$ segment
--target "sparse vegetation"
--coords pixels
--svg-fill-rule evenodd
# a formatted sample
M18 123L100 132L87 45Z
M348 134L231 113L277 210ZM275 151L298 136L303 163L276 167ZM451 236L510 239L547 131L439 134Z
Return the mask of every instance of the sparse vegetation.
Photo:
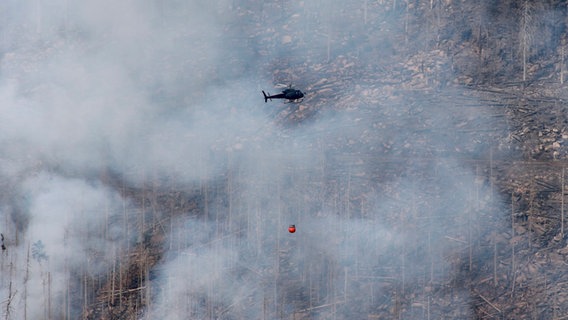
M564 83L567 10L565 2L420 0L416 1L213 1L196 16L194 4L171 1L145 1L137 12L118 14L85 13L66 1L62 6L34 3L34 17L18 16L1 23L2 72L18 83L16 90L0 81L0 96L20 113L4 109L7 129L0 129L0 145L9 152L0 157L2 237L0 268L0 309L5 319L433 319L564 319L568 314L567 244L565 234L565 210L568 122ZM285 104L267 112L259 88L267 83L292 83L307 94L301 104ZM37 124L46 125L54 134L36 130ZM298 228L293 235L286 229L293 224ZM0 15L15 13L5 6ZM95 70L83 64L97 62ZM24 37L11 37L18 29ZM70 113L74 119L59 120Z

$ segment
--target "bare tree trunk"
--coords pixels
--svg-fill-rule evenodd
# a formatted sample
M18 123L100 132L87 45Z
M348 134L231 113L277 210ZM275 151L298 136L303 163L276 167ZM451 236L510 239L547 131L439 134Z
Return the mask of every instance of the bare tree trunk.
M493 166L493 147L490 147L490 201L493 201L494 185Z
M520 41L522 60L522 66L523 72L522 81L525 82L527 78L527 66L528 52L531 44L532 38L533 19L532 14L532 5L528 0L524 0L522 5L521 20Z
M564 238L564 206L565 186L565 168L562 168L561 183L561 231L560 233L562 237L563 240Z
M431 236L431 230L432 232L431 223L431 217L429 217L428 222L429 220L428 233L428 248L430 261L429 266L430 264L429 277L429 283L432 284L434 280L434 261L432 249ZM430 213L427 214L431 215Z
M511 269L512 288L511 293L511 299L513 298L514 294L516 278L516 262L515 257L516 259L515 252L516 248L515 233L515 221L514 216L515 212L514 203L514 192L512 192L511 197L511 215L512 237L512 248Z
M347 290L348 278L348 267L344 267L344 293L343 302L346 303L347 301L347 294L348 288Z
M65 284L65 293L63 297L63 304L62 309L63 315L62 319L66 320L70 318L70 312L71 306L70 299L70 277L66 277ZM64 272L67 276L68 275L70 274L69 267L69 262L67 258L65 258L64 263ZM68 248L66 247L65 246L66 253L66 257L68 256L67 252Z
M233 210L233 190L232 186L233 182L233 171L232 156L231 151L228 151L228 175L227 182L228 204L228 215L227 228L231 233Z
M8 299L6 300L5 319L8 320L10 319L11 311L11 303L14 296L12 292L12 281L10 280L9 284L8 295Z
M29 242L27 247L26 264L26 270L24 278L24 291L23 295L24 303L24 311L23 309L24 315L24 320L28 319L27 318L27 292L29 276L30 262L30 246Z
M562 39L561 44L561 49L560 47L561 52L560 54L561 58L560 65L560 83L563 84L564 82L564 67L565 61L564 63L565 55L565 50L566 40L564 39Z
M123 305L123 301L122 296L123 292L122 287L123 281L122 262L121 264L122 259L118 259L118 263L119 263L118 267L119 277L118 293L119 305L119 310L122 309Z
M351 198L351 167L348 168L347 186L346 193L345 206L347 219L350 219L351 217L350 196Z
M122 179L122 187L121 185L122 193L122 199L123 219L123 229L127 240L129 237L127 209L126 196L126 183L124 179ZM129 241L127 241L127 246L126 251L130 250L129 244L128 246Z
M114 258L112 266L111 275L111 284L109 298L107 303L110 306L114 305L115 300L115 296L116 276L116 262L118 258L116 254L116 250L117 249L113 248L114 254Z
M207 220L209 216L209 189L207 181L205 181L205 183L202 188L202 190L204 197L204 211L203 216L204 214L204 219Z
M51 273L52 272L48 271L47 276L48 281L47 279L48 285L47 283L48 290L47 288L48 293L48 297L47 310L48 319L51 320L52 318L52 307L51 284L52 280L51 277Z
M532 232L533 228L532 227L534 212L534 203L536 196L536 192L534 182L534 176L531 185L531 189L530 194L529 205L528 226L528 232L529 242L528 240L529 249L532 249Z
M405 273L406 265L406 244L404 238L402 242L401 263L401 294L404 296L406 281L406 271ZM404 209L401 213L401 229L403 233L406 228Z
M497 287L498 282L497 273L497 235L494 231L493 234L493 238L492 236L493 246L493 281L494 287Z
M85 269L82 271L84 272L83 277L83 312L85 312L87 310L88 306L88 271L86 270L87 266L85 264Z

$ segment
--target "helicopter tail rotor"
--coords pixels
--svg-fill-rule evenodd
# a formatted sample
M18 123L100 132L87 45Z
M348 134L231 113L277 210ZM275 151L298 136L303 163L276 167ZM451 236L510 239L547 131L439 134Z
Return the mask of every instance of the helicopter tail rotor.
M267 94L263 91L262 90L263 96L264 94L265 103L268 101L270 93L269 92L267 97Z

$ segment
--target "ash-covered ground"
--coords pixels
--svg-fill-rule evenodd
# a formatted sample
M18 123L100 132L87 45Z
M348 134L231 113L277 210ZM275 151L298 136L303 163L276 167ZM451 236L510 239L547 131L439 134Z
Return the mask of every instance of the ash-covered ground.
M561 319L568 315L564 205L567 128L565 98L566 5L559 1L532 2L394 1L208 1L89 1L81 3L8 0L0 9L0 151L0 211L3 246L0 264L1 314L7 319L426 319L450 317L461 319ZM261 90L274 92L290 84L307 94L301 102L263 101ZM287 233L289 224L296 224L297 233Z

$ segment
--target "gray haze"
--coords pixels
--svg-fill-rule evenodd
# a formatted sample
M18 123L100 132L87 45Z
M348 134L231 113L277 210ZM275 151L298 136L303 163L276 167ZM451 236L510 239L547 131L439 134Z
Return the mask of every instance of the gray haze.
M62 301L71 283L81 280L81 275L105 275L141 240L137 232L140 209L121 189L103 178L109 174L120 178L122 185L141 190L148 181L176 181L174 191L194 190L197 185L223 183L224 194L211 194L206 215L169 217L164 256L151 273L152 302L139 319L202 319L214 314L220 319L256 319L304 313L314 307L307 301L316 301L323 306L337 302L337 318L363 317L376 311L382 299L395 299L396 292L381 292L381 283L399 282L403 289L452 282L461 267L451 264L449 257L463 254L466 246L491 232L481 221L499 210L500 199L488 182L456 154L474 156L487 153L490 144L466 130L457 131L452 119L477 119L478 129L495 129L495 123L486 123L487 115L429 95L382 100L376 85L354 79L338 81L336 90L317 115L295 127L276 122L272 108L282 108L278 101L265 105L259 90L272 90L277 83L293 83L304 91L320 79L315 68L348 56L351 44L340 39L351 32L351 41L367 43L364 20L344 20L342 12L353 10L362 18L364 1L267 2L260 7L241 1L48 1L9 1L2 8L0 91L0 169L3 191L0 215L8 249L2 256L1 300L13 296L10 315L12 319L40 319L45 312L46 274L55 301ZM369 27L382 21L383 38L371 40L378 51L359 52L359 65L388 66L395 56L390 45L398 24L382 9L369 5ZM385 158L408 161L408 170L394 174ZM39 239L45 246L46 259L28 256ZM287 69L302 66L312 71L310 79L303 79ZM465 305L469 302L468 291L457 288L452 297ZM329 319L331 310L325 307L312 312L313 318ZM450 72L444 57L436 73L441 79ZM81 316L81 304L68 309L74 319ZM420 318L408 307L416 301L407 301L406 318ZM459 96L460 92L442 88L440 95ZM335 107L354 96L348 110ZM361 278L377 278L372 286L362 285ZM288 224L297 224L297 234L286 233ZM428 34L414 42L419 46L428 41ZM332 48L327 35L334 36ZM433 310L432 318L442 317Z

